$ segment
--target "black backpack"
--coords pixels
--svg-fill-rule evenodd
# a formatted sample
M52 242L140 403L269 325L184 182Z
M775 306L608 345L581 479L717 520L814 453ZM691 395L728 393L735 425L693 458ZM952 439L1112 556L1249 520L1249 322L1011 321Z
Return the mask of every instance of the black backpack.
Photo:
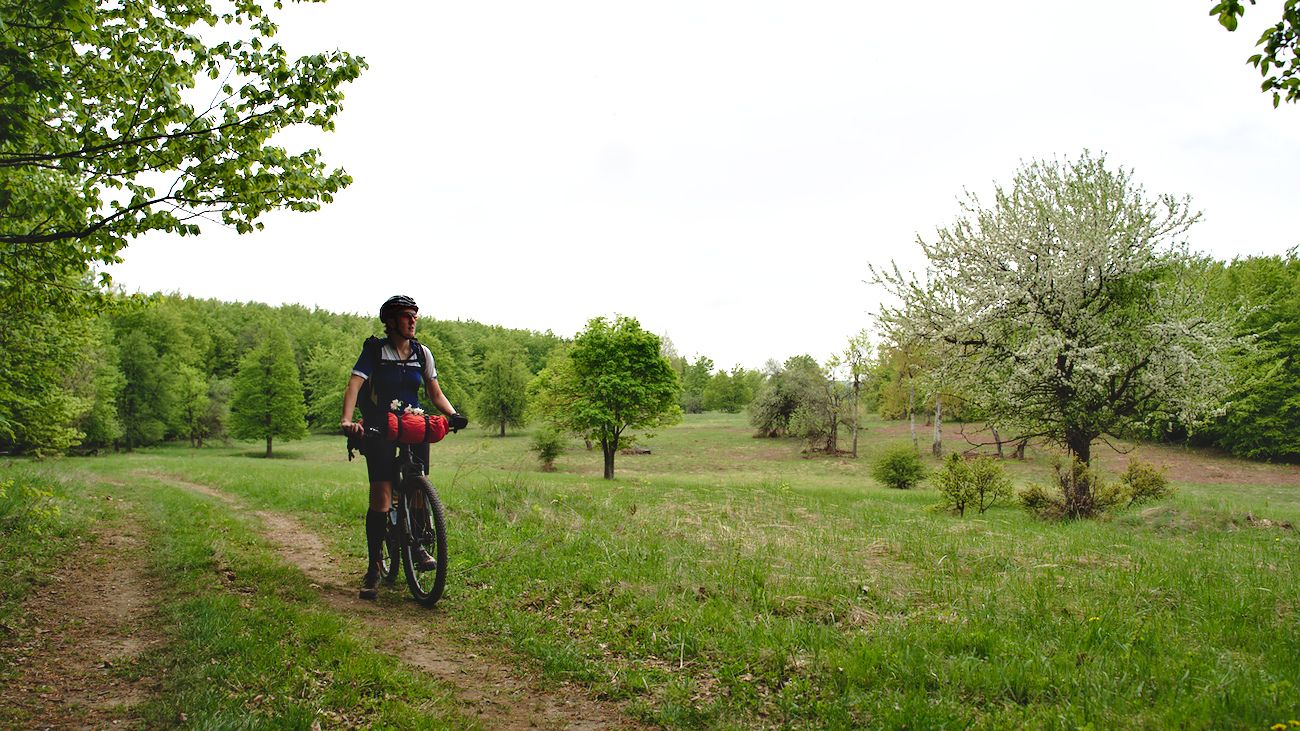
M382 348L389 339L372 336L365 341L363 348L369 348L371 355L371 376L365 380L358 395L358 403L365 401L375 407L379 407L378 395L372 387L375 377L382 366ZM424 349L414 337L409 340L416 368L422 375L424 364ZM409 367L410 360L400 362L397 367L404 369ZM363 413L367 410L363 407Z

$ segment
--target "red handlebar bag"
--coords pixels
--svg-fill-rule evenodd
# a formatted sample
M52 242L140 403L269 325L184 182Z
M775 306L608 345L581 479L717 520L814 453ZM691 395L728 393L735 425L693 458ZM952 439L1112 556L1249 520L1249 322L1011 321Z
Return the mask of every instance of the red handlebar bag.
M420 415L410 413L399 415L390 412L387 416L388 420L387 440L409 444L424 443L435 443L443 439L448 430L447 420L441 415L436 416Z

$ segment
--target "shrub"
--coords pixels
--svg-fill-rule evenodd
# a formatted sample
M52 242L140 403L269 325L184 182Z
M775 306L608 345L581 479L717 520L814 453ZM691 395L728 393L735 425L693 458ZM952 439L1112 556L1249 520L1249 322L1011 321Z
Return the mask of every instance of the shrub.
M1010 501L1013 495L1010 479L1003 473L1002 466L990 457L981 456L969 463L961 456L953 452L946 458L943 470L935 475L933 479L941 497L940 508L951 510L962 516L968 507L975 507L981 515L999 501Z
M529 449L536 453L544 471L554 471L553 463L556 458L567 451L567 446L565 437L561 432L550 426L542 426L534 435Z
M926 478L926 470L919 456L914 450L911 444L904 442L888 448L876 461L871 468L871 476L879 482L889 487L900 489L907 489L915 486Z
M1130 458L1126 469L1119 477L1119 483L1125 487L1124 493L1128 500L1127 507L1167 497L1173 494L1176 490L1169 482L1166 476L1166 467L1162 466L1157 469L1154 465Z
M1020 503L1027 511L1040 517L1052 519L1089 517L1118 508L1124 508L1169 496L1175 491L1165 475L1166 469L1132 459L1117 482L1108 482L1086 465L1075 459L1068 470L1060 459L1054 463L1056 490L1033 486L1019 494Z
M1048 519L1058 519L1092 517L1116 503L1117 497L1114 486L1106 484L1088 465L1074 457L1067 466L1059 457L1051 464L1054 474L1055 490L1034 486L1019 495L1022 507L1032 514Z

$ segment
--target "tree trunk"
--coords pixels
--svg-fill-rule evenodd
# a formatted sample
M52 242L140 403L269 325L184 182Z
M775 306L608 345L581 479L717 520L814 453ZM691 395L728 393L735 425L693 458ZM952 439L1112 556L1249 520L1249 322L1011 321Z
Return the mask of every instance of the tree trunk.
M942 418L942 396L936 396L933 437L932 446L932 453L934 457L939 458L943 457L942 434L941 420Z
M604 479L612 479L614 476L614 466L617 441L611 442L602 442L602 448L604 460Z
M908 415L909 415L914 452L919 452L919 444L916 429L914 406L915 390L914 383L910 383L909 390Z
M272 441L273 437L269 435L266 438L266 455L265 455L268 459L272 457Z
M854 384L854 393L853 436L852 456L856 459L858 455L859 419L860 419L859 413L860 384L859 380L855 375Z
M997 455L1000 459L1004 457L1003 450L1002 441L996 427L990 426L996 445L997 451Z
M506 437L506 421L503 419L500 424L500 437Z

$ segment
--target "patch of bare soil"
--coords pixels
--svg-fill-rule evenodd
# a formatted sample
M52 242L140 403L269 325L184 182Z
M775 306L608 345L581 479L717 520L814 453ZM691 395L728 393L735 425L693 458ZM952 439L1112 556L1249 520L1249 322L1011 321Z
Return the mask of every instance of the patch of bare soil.
M118 523L96 525L94 538L83 541L71 558L51 571L47 583L34 589L24 603L23 616L11 627L0 627L0 660L8 665L4 687L0 691L0 720L7 728L76 730L129 728L139 720L132 708L157 693L157 682L151 678L136 678L134 673L114 673L115 669L129 666L142 651L163 639L151 625L150 580L147 576L144 533L127 518Z
M255 510L266 528L265 536L276 545L278 552L292 565L298 566L319 588L326 604L337 613L359 617L369 629L376 646L398 657L407 664L445 681L452 689L466 716L492 731L534 731L539 728L584 731L649 728L626 716L617 705L591 698L578 686L545 687L526 665L460 636L455 615L443 603L431 610L414 603L406 593L405 583L382 584L380 601L364 601L357 597L364 566L341 566L329 552L323 540L290 515ZM210 487L172 479L173 484L211 495L241 510L245 509L238 501ZM364 529L358 521L358 534Z

